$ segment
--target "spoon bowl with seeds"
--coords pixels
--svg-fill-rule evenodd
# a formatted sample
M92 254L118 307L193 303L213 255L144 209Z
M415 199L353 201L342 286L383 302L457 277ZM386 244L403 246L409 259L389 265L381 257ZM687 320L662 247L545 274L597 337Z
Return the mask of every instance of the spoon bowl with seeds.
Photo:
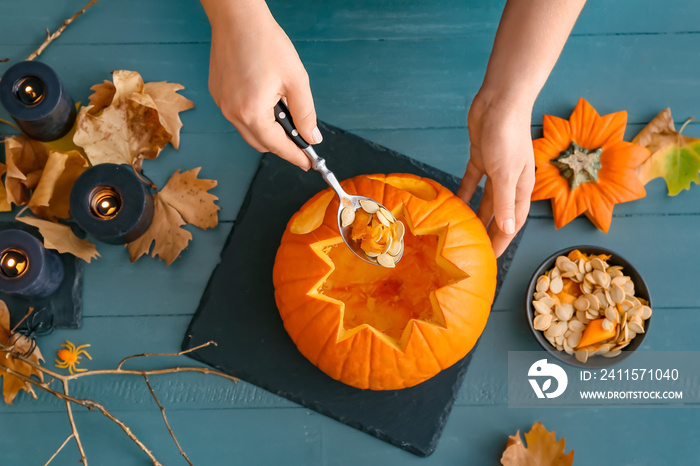
M341 237L350 250L358 257L368 263L392 269L399 262L403 255L405 226L385 207L376 201L368 197L348 194L341 186L334 174L326 167L326 161L315 152L314 148L301 137L295 126L288 108L281 99L275 107L275 119L284 129L287 135L307 156L311 162L313 169L321 173L322 177L335 192L339 199L339 206L337 216L338 227Z

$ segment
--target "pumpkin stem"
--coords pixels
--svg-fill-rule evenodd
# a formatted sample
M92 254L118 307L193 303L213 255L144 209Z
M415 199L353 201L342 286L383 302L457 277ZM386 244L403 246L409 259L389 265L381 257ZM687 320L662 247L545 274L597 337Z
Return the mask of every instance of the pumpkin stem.
M681 134L684 129L690 122L694 120L694 117L691 117L687 119L678 131L678 134Z
M566 150L561 152L557 157L549 161L560 170L560 175L568 181L571 190L584 183L598 180L598 171L602 166L600 162L600 157L603 151L602 147L592 150L581 147L576 142L572 141L570 145Z

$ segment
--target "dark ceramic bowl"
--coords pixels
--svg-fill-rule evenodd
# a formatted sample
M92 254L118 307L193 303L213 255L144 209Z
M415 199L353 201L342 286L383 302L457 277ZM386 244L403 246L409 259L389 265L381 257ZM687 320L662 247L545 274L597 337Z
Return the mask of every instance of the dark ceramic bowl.
M559 251L546 258L534 272L528 284L526 298L526 317L530 328L538 343L550 354L558 360L570 365L582 368L598 368L612 366L622 361L640 346L649 329L651 318L644 321L645 332L636 336L627 347L623 348L621 354L615 357L608 358L601 356L590 357L586 363L582 363L573 356L558 350L546 339L543 332L535 329L533 325L534 309L532 304L537 278L555 266L556 258L561 255L567 255L572 251L576 249L586 254L606 254L611 256L607 263L611 265L623 266L622 271L624 275L629 276L635 285L635 296L649 301L649 306L652 307L650 293L644 280L636 268L616 252L597 246L581 245L583 246L573 246Z

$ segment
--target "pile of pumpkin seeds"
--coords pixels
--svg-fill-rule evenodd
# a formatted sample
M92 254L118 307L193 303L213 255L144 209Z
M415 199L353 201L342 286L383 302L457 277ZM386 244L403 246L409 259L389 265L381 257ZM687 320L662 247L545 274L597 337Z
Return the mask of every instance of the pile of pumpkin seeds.
M622 266L610 266L607 261L595 256L589 256L573 261L566 256L560 256L556 258L555 267L538 278L533 302L534 312L533 326L536 330L543 331L546 339L558 350L574 356L579 361L584 363L592 356L616 357L638 334L644 333L645 329L644 321L650 318L652 311L646 300L636 297L634 285L630 277L624 275ZM578 349L583 333L588 323L601 317L605 318L602 323L603 330L609 330L616 326L615 337L593 345ZM557 295L564 290L565 278L577 284L581 292L573 303L562 303Z
M390 268L394 268L397 261L403 253L405 228L404 224L396 219L392 213L382 206L371 200L364 199L359 201L360 208L369 215L370 224L375 218L382 225L381 236L386 242L381 252L369 251L363 250L367 258L383 267ZM341 212L341 225L343 228L352 226L356 219L356 212L353 207L347 206Z

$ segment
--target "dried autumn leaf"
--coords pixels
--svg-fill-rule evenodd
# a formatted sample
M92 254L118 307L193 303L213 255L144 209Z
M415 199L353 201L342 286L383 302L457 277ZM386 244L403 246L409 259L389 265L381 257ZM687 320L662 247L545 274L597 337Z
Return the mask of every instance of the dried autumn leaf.
M153 243L152 257L158 255L160 259L165 260L166 265L170 265L187 246L192 237L191 233L181 228L186 223L178 211L164 200L157 193L154 197L154 214L152 222L147 231L141 237L127 244L131 262L136 260L144 254L148 254Z
M7 191L4 185L0 180L0 211L11 211L11 205L7 199ZM0 178L6 171L6 165L1 163L0 164Z
M9 352L0 351L0 376L3 380L3 396L6 404L11 404L20 390L24 390L36 397L33 388L27 383L15 376L5 372L4 367L22 374L28 377L35 375L43 382L43 373L25 362L18 359ZM31 349L32 343L30 339L20 334L12 333L10 326L10 316L9 311L5 302L0 299L0 343L12 347L17 352L22 354L26 353ZM37 364L44 360L38 347L35 347L33 351L27 356L29 360Z
M541 422L534 424L529 432L524 434L527 444L526 448L521 439L519 429L515 436L509 436L506 448L501 459L502 466L572 466L574 454L573 450L564 455L565 444L565 440L556 441L556 435L554 431L548 432Z
M69 203L71 190L76 180L88 167L88 163L78 151L63 152L51 151L40 179L29 200L28 205L34 214L42 218L53 221L59 218L65 219L70 217L70 207Z
M70 226L41 219L29 216L17 216L16 220L36 227L41 235L45 239L43 243L46 248L56 250L60 253L69 253L84 260L89 263L91 259L100 256L94 244L84 239L78 238L73 232Z
M127 71L114 71L113 76L115 91L112 102L97 115L91 114L92 105L81 109L77 117L74 143L83 148L93 165L104 163L129 164L139 169L142 159L152 159L158 156L163 147L170 141L171 136L160 122L157 105L149 95L143 93L144 87L143 81L138 73Z
M89 104L90 108L89 113L93 114L97 114L106 107L110 105L116 92L116 88L113 82L106 80L103 83L94 85L90 88L94 93L89 98Z
M8 202L18 205L25 205L29 200L29 192L36 187L48 158L48 151L44 144L26 137L10 137L5 140L5 153L7 168L5 183Z
M179 168L171 177L164 188L159 193L161 200L167 203L178 211L186 222L203 229L215 227L218 223L217 212L219 208L214 202L219 198L207 192L218 184L216 180L198 179L197 176L202 167L200 167L181 173Z
M664 178L670 196L675 196L683 190L690 189L691 181L700 184L700 139L688 137L681 134L685 124L680 130L676 131L669 107L659 113L634 139L634 143L647 147L652 154L637 170L641 180L645 184L651 180L660 177Z
M169 132L172 137L171 142L175 149L179 149L180 134L180 130L183 125L180 119L179 112L194 108L194 103L176 92L184 89L184 86L176 83L162 82L152 82L144 84L144 92L149 95L153 99L157 106L159 119L164 128Z

